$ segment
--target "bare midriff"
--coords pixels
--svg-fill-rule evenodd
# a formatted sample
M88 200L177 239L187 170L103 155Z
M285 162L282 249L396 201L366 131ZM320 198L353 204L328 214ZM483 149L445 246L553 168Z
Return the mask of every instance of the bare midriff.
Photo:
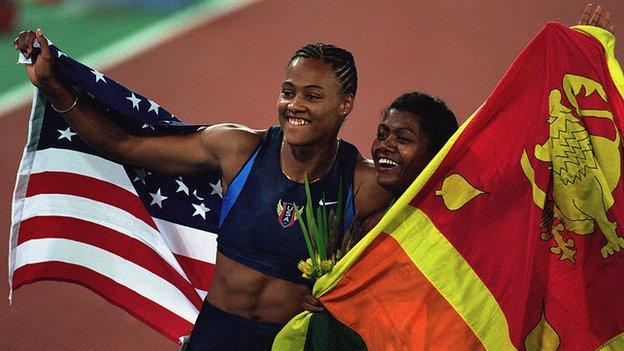
M285 323L297 314L303 310L302 305L303 297L309 293L309 287L270 276L236 262L218 252L217 257L217 267L214 279L206 297L207 301L216 307L226 312L249 319L272 323Z

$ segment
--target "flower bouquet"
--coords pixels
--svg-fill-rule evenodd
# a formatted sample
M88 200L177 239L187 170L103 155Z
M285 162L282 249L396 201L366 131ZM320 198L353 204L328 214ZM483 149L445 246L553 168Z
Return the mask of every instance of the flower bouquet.
M345 214L353 204L353 197L345 200L344 191L344 182L340 179L336 210L328 211L326 206L322 205L314 209L309 183L306 176L304 183L306 199L305 211L297 219L303 233L309 255L307 259L299 262L298 267L305 279L316 279L331 271L335 264L361 237L363 233L361 221L355 221L345 230L344 226ZM321 204L325 203L324 195ZM301 210L295 205L297 211Z
M314 281L325 274L330 273L334 266L365 234L362 220L354 219L346 229L345 226L345 214L353 205L353 195L345 201L343 180L341 179L339 185L339 192L335 210L328 211L325 205L313 209L313 203L309 184L306 176L304 184L306 199L305 210L302 216L297 218L303 233L309 255L308 259L299 262L298 267L303 277ZM314 313L310 318L306 340L305 350L333 350L337 349L360 350L366 350L366 346L362 338L356 333L336 319L327 311ZM320 204L326 204L324 195Z

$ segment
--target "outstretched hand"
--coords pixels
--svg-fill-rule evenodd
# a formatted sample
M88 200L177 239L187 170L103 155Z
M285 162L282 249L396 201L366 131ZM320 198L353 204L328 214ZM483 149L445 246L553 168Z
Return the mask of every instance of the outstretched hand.
M603 9L601 5L596 6L595 10L592 11L592 4L587 4L581 17L578 23L580 25L587 25L599 27L607 30L612 33L614 33L615 28L613 24L610 24L610 14L609 10L603 13Z
M45 91L53 89L58 83L55 78L53 67L54 61L49 48L48 41L43 35L41 29L37 29L36 33L30 30L21 32L14 41L14 48L18 50L28 58L32 58L32 64L28 64L24 65L28 76L33 85ZM39 42L41 51L37 57L33 57L35 39Z

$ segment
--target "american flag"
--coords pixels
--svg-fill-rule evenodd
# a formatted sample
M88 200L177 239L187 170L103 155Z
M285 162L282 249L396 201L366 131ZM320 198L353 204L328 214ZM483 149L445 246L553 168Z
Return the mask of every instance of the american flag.
M205 174L181 177L158 174L150 170L126 166L110 161L86 144L50 106L40 93L36 90L30 120L29 138L21 161L14 193L9 262L9 278L12 292L21 286L41 280L55 280L76 283L92 290L174 341L189 334L213 277L216 257L216 230L222 197L222 191L219 174ZM57 68L81 96L82 102L95 106L131 133L147 135L195 132L204 127L183 124L155 102L120 85L109 77L70 58L54 46L50 46L52 53L57 59Z

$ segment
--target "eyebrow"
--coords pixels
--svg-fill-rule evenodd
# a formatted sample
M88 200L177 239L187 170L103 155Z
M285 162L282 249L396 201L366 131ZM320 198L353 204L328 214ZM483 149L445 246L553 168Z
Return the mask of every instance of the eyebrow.
M400 129L395 129L394 132L396 133L404 131L409 132L417 136L420 134L420 130L414 130L407 128L398 128ZM381 122L378 126L378 129L383 127L385 129L389 130L393 129L391 128L387 125L382 123Z
M326 90L321 86L313 84L309 84L311 85L306 85L302 87L305 89L309 89L313 88L315 89ZM294 86L296 85L289 81L285 81L284 80L283 85L287 85Z
M303 87L306 88L316 88L321 90L325 90L324 89L323 87L318 85L313 85L313 84L311 85L307 85Z
M389 126L389 125L385 123L387 120L388 119L383 119L378 125L378 127L383 127L389 129L394 129ZM396 129L393 130L397 131L408 131L416 133L415 132L415 131L409 128L400 128Z

